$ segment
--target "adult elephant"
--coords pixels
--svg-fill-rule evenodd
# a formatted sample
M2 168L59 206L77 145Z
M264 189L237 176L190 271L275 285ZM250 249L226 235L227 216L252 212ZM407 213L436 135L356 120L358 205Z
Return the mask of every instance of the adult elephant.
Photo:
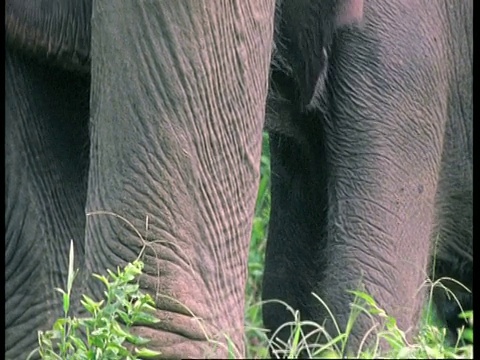
M322 323L328 318L325 308L311 293L316 293L326 302L340 325L345 326L353 298L346 290L356 290L361 282L382 308L397 319L400 328L414 335L427 290L424 282L428 274L437 278L449 276L472 288L472 58L473 42L472 13L473 1L431 1L425 0L401 1L365 0L362 26L341 29L334 35L321 31L314 3L302 8L285 1L279 10L283 21L277 35L271 79L273 92L269 98L272 115L266 119L270 132L271 167L271 212L263 287L263 300L281 299L300 311L302 318ZM459 307L441 291L435 293L434 300L443 319L452 331L461 324L458 318ZM262 310L266 328L275 329L292 318L283 305L268 302ZM351 333L351 344L358 344L373 324L362 315ZM472 309L472 295L452 282L447 282L466 309ZM331 321L325 324L332 335L336 333ZM279 336L285 340L289 333L285 330Z

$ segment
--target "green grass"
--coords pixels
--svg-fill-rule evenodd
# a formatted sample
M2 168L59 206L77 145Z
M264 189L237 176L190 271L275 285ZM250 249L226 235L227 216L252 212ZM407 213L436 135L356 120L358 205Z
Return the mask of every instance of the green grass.
M269 185L270 181L270 158L268 144L268 136L264 134L263 150L261 161L261 177L253 225L248 266L249 275L247 280L246 295L246 308L245 319L246 327L247 357L260 359L269 357L267 349L268 342L265 330L263 330L261 310L261 286L270 207ZM351 322L359 312L364 311L375 316L382 316L386 320L386 327L381 336L387 340L393 349L390 354L379 354L377 349L364 350L360 349L356 354L352 354L354 358L372 358L382 356L386 358L469 358L473 357L473 345L466 346L460 341L454 346L447 346L445 336L445 330L438 326L434 313L427 310L424 317L431 319L422 326L419 336L413 344L406 341L402 329L397 328L395 320L383 312L369 295L362 292L354 292L356 299L352 307ZM302 327L303 323L299 320L299 314L293 309L289 308L295 320L289 325L294 329L293 334L288 344L283 344L288 358L297 358L300 350L309 334L304 333ZM317 357L341 358L344 344L348 334L340 334L334 337L324 334L329 340L327 346L320 344L316 352L309 353L311 357ZM473 339L473 329L466 329L462 337ZM322 327L316 324L310 324L320 332L324 331ZM430 286L442 286L439 280ZM473 311L470 320L473 324Z

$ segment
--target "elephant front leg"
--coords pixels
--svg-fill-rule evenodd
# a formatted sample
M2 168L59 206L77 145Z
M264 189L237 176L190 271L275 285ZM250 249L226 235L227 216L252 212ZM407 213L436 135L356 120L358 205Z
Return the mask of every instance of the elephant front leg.
M264 111L273 27L274 1L247 1L240 6L230 2L167 1L161 2L126 1L121 7L109 1L98 1L94 4L92 26L92 96L91 159L87 206L91 215L88 219L86 253L89 271L102 271L135 259L144 247L145 274L140 285L156 299L158 323L151 327L137 326L135 332L153 340L147 345L168 358L226 356L229 343L236 356L243 355L243 326L247 252L258 182ZM123 219L110 215L95 214L96 209L120 215ZM99 297L102 289L92 288ZM144 237L140 239L133 227Z
M409 337L415 333L426 289L422 289L427 273L431 250L431 238L434 221L434 201L436 190L436 171L431 169L433 145L426 153L418 151L415 164L399 160L399 152L385 153L385 148L368 142L369 150L352 150L352 142L335 137L330 128L325 136L311 128L318 141L309 143L309 151L291 139L277 134L271 134L272 194L271 214L263 288L263 300L281 300L300 312L301 319L314 321L325 328L332 337L338 336L337 331L325 307L313 294L323 298L343 332L351 314L353 296L347 291L362 290L373 296L379 306L396 319L400 329L407 331ZM357 320L349 338L349 350L356 349L373 326L379 331L384 319L376 317L373 321L363 313ZM273 332L292 318L282 305L270 302L263 307L264 324ZM285 343L290 335L288 327L277 334ZM319 341L328 341L323 336ZM306 333L313 329L307 327Z
M399 327L411 338L418 323L426 289L422 289L426 280L431 251L433 228L435 221L435 199L439 174L445 118L418 105L419 89L405 91L401 82L396 79L398 88L392 87L395 97L388 93L383 100L364 98L372 93L369 83L353 69L340 68L338 86L323 99L323 108L312 111L313 125L304 131L304 142L298 146L292 146L293 141L278 135L272 136L272 205L264 283L264 299L278 299L286 301L301 312L302 320L312 320L325 327L331 336L337 336L337 329L324 306L312 293L322 298L332 312L341 331L345 331L350 314L353 297L348 291L360 289L372 295L379 306L396 319ZM355 350L372 327L380 330L384 319L376 318L373 322L363 313L356 321L349 338L349 350ZM290 319L280 306L265 304L264 323L273 331L284 322ZM427 94L434 104L445 100L437 94ZM390 104L400 98L407 103L408 108ZM350 48L353 58L339 64L354 64L355 52ZM351 93L352 83L360 87ZM298 117L294 120L305 124L305 119ZM376 106L359 106L368 103ZM282 333L283 341L288 334Z
M387 9L391 11L390 3L380 6L372 2L367 5L365 25L362 29L339 33L331 50L331 66L324 95L318 109L325 127L325 136L328 207L324 245L321 251L324 271L319 274L311 289L326 302L343 332L350 315L353 296L347 292L359 287L374 297L379 307L397 320L398 327L411 339L416 332L426 292L425 283L432 246L432 238L435 221L435 198L437 193L450 90L449 86L450 72L445 56L428 36L421 36L411 27L403 27L404 32L391 31L392 22L377 22L377 17L395 16L395 24L403 22L407 13L411 21L421 21L418 11L407 4L400 4L401 11L387 15ZM349 339L349 349L355 351L369 330L375 326L373 334L381 330L383 319L378 317L372 322L368 316L361 314L354 326ZM321 324L329 316L322 305L314 297L308 305L311 318ZM449 37L443 21L439 19L426 25L428 33L437 33ZM327 320L327 330L337 336L332 320ZM380 11L374 17L373 9Z
M363 161L357 158L355 167L348 168L349 176L333 178L329 186L329 205L326 245L322 252L325 269L318 279L312 290L323 298L343 331L354 310L351 305L355 297L348 291L359 290L373 296L378 306L390 316L395 318L400 329L406 332L408 340L415 336L426 292L425 282L427 278L432 244L431 240L434 223L435 176L413 169L410 176L401 178L392 177L397 180L390 183L387 178L391 173L386 173L359 166ZM371 335L376 335L382 328L385 319L377 316L373 317L361 313L355 324L349 337L349 350L358 349L358 345L365 340L369 346L374 344L374 338L366 335L371 331ZM323 320L328 317L321 304L317 304L311 314L315 320ZM327 329L337 335L330 319L327 323ZM375 155L370 161L382 163ZM352 178L352 173L363 176ZM385 162L382 167L388 169Z

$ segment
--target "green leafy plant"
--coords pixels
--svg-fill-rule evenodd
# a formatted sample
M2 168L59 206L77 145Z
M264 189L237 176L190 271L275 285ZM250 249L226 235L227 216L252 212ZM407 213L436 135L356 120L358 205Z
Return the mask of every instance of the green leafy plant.
M134 360L140 357L144 359L160 355L160 353L143 347L149 340L132 334L130 330L135 323L152 324L160 321L151 314L155 311L153 298L139 290L139 285L133 281L142 273L143 263L139 259L127 264L124 269L117 268L117 273L107 270L108 277L96 274L92 275L106 286L105 297L102 301L95 301L87 295L83 295L82 305L91 316L83 318L71 317L69 314L73 284L76 273L73 268L74 254L72 242L71 245L69 259L69 267L66 291L58 288L56 290L62 293L64 317L56 320L51 330L38 332L39 347L29 355L29 359L37 350L42 359L49 360L64 359L107 360ZM134 346L126 347L127 342Z

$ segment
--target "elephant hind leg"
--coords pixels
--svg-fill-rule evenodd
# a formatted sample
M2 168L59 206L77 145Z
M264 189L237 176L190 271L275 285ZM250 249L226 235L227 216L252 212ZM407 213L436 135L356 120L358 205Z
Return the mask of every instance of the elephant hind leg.
M5 309L6 320L5 343L7 359L26 358L27 354L37 346L36 331L51 326L53 319L62 315L61 296L53 290L57 287L64 288L67 277L69 244L72 238L75 242L75 260L82 261L85 221L86 177L88 162L88 123L89 79L79 78L70 73L36 63L33 59L14 53L7 48L5 66L5 259L6 296Z
M264 325L270 330L272 335L279 327L283 327L276 337L286 342L290 335L289 328L284 326L285 323L293 320L293 315L281 304L275 300L286 302L292 309L300 312L301 319L308 320L312 319L310 312L315 299L311 293L315 283L323 272L324 261L321 250L326 229L327 197L325 156L321 128L313 125L322 123L317 118L297 113L291 109L277 107L276 117L270 120L272 125L279 125L270 127L271 175L271 208L263 284L263 300L273 300L264 304L263 311ZM296 129L294 134L290 129Z
M454 342L457 337L457 329L465 325L466 321L458 317L461 311L473 310L473 296L471 292L473 283L472 226L472 203L473 197L470 191L465 191L461 195L457 194L443 199L440 215L440 229L437 243L435 244L432 274L433 281L441 279L441 283L454 294L448 295L443 287L435 286L433 293L433 299L439 319L448 327L450 339ZM453 278L455 281L448 280Z
M458 317L462 307L465 311L473 309L473 301L472 292L465 290L464 286L472 291L473 279L473 170L471 154L472 134L471 128L472 124L471 115L465 118L458 116L452 116L447 126L444 144L440 182L437 191L437 230L434 238L433 261L432 277L434 281L443 278L442 284L453 292L460 302L461 308L453 298L447 296L443 288L437 287L434 291L434 302L440 319L447 325L452 341L456 341L458 328L466 324L464 320ZM463 287L447 279L451 278L463 284Z

